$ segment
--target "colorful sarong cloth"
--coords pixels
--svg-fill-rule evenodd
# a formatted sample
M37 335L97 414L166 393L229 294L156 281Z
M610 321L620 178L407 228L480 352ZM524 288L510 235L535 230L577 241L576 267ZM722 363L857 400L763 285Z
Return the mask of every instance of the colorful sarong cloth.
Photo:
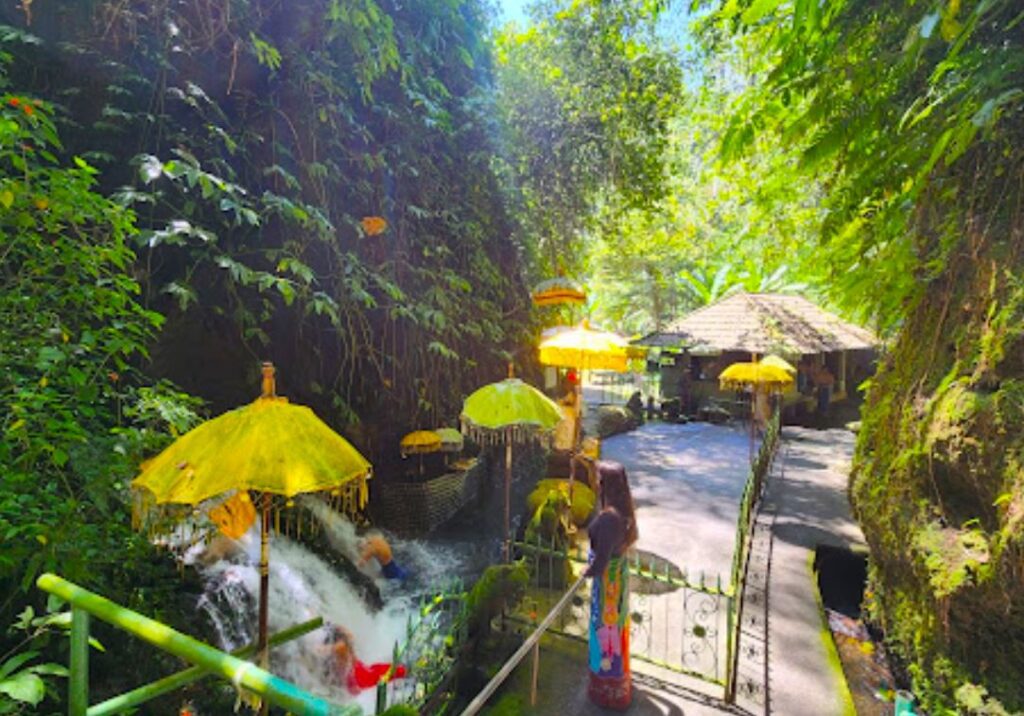
M591 701L601 707L623 710L629 707L631 700L631 675L629 663L629 584L628 559L624 556L611 558L607 568L600 576L595 576L592 584L589 647L590 680L588 694Z

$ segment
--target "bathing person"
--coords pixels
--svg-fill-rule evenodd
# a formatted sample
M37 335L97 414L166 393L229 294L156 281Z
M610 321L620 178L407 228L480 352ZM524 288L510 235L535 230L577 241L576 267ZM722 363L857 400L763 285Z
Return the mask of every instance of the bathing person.
M328 634L324 642L330 657L328 664L328 671L338 676L352 694L356 694L365 689L375 687L390 670L390 679L398 679L406 677L406 670L404 666L385 663L365 664L356 657L353 650L353 636L348 630L338 625L327 626Z
M625 469L621 464L609 461L597 461L596 470L601 511L588 528L590 540L590 563L585 574L593 578L589 636L589 677L588 695L591 701L600 707L624 710L631 704L631 675L629 661L629 583L627 550L634 544L638 536L634 510Z
M371 559L375 559L379 564L384 577L391 580L405 581L408 577L408 572L396 563L393 559L392 552L389 544L380 532L375 530L368 533L360 542L361 557L359 563L359 567L365 566Z
M237 541L222 534L217 534L206 544L201 553L197 556L197 561L204 566L209 566L221 560L230 560L244 555L244 551Z

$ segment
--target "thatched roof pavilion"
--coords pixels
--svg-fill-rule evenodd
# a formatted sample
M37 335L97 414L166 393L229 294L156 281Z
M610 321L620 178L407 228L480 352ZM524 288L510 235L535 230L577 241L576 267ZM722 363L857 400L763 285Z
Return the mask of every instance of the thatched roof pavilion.
M672 347L685 348L692 354L711 354L741 352L761 355L775 353L792 356L856 350L868 350L877 346L879 342L872 332L848 322L821 308L805 298L796 295L757 293L737 293L697 310L671 323L664 330L650 334L634 341L636 345L665 348Z

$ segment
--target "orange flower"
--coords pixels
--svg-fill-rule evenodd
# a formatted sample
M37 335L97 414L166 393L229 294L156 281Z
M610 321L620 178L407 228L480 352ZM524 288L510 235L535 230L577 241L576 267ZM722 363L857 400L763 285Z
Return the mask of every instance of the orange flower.
M388 225L387 221L383 217L377 216L366 216L361 221L361 225L368 236L375 236L381 234L387 229Z
M8 100L9 105L13 107L17 107L20 105L20 101L17 97L13 97Z
M22 108L26 115L32 116L35 110L33 106L28 104L22 104Z
M109 378L111 382L116 382L120 379L118 378L120 377L118 373L114 371L110 371L109 373L108 371L108 378Z

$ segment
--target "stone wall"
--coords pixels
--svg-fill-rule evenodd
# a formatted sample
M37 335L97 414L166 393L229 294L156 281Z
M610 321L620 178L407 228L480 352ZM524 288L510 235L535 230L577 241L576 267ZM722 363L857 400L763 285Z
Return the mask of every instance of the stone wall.
M474 460L469 467L428 480L412 482L390 482L377 485L380 492L372 497L370 511L375 524L403 536L425 535L447 522L463 507L478 496L482 474L482 465Z

